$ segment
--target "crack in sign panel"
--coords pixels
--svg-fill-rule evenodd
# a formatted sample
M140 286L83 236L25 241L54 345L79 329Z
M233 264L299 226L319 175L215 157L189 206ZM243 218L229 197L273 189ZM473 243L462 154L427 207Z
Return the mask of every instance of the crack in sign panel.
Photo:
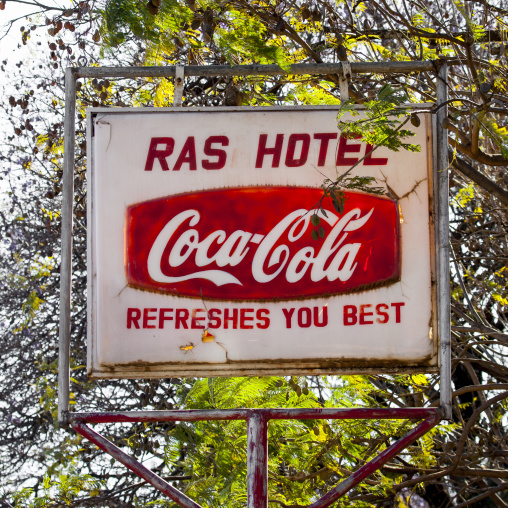
M208 331L208 327L210 319L209 312L204 299L203 295L201 290L201 295L202 303L205 309L206 313L206 317L208 321L202 332L201 339L201 343L213 343L219 346L225 353L225 357L226 363L230 362L228 355L228 351L224 345L216 340L216 337ZM198 346L192 342L188 343L188 344L180 346L180 350L184 351L185 354ZM198 309L194 309L193 312L192 319L195 319L196 313Z
M105 151L107 151L110 145L111 137L111 124L105 120L103 120L102 118L96 121L96 125L100 126L105 125L107 125L107 145L105 149Z
M416 190L420 185L420 184L427 180L427 177L415 182L414 186L407 192L400 197L396 192L388 183L388 179L382 171L381 172L384 178L383 182L384 182L388 190L387 195L391 198L398 201L402 199L406 198L413 193L420 199L417 193L416 194Z
M207 331L208 329L210 318L209 312L205 302L205 299L201 288L200 287L201 300L206 312L208 322L202 335L202 342L205 343L212 342L216 344L223 349L225 353L226 363L230 363L229 362L228 352L225 346L221 343L215 340L215 336ZM259 234L255 236L260 236Z
M129 287L129 286L127 283L118 293L116 296L117 298L120 297L120 296L125 289Z

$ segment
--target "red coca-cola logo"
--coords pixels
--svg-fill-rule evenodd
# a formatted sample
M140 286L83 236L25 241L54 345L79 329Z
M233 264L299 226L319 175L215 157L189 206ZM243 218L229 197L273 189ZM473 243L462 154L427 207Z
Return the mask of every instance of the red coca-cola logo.
M198 192L163 198L130 206L127 211L126 236L126 269L128 284L133 287L171 294L221 300L287 300L305 297L317 297L356 291L400 280L399 220L396 202L386 198L347 191L344 212L339 216L331 203L323 202L326 215L320 214L325 236L315 241L310 234L314 228L311 218L322 195L322 190L313 188L271 187L249 187Z

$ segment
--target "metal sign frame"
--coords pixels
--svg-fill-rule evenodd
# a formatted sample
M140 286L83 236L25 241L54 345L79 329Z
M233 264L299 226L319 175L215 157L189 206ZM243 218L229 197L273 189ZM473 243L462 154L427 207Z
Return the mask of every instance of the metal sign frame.
M447 64L443 61L411 62L295 64L285 71L275 65L226 66L109 67L91 67L67 68L65 78L64 156L62 202L62 239L58 390L58 422L61 427L69 426L118 460L182 507L196 508L200 506L88 427L86 423L150 422L173 421L233 420L247 420L247 484L249 508L266 508L268 504L267 424L270 419L423 419L420 424L309 507L318 508L329 506L361 481L444 419L450 420L452 416L450 321L448 183L447 130L442 126L447 114ZM437 119L437 138L434 143L437 159L437 167L434 172L435 220L434 226L436 257L439 359L440 365L440 407L421 408L343 409L242 409L194 411L136 411L117 413L70 412L70 352L74 179L76 93L76 81L81 78L114 78L161 77L175 78L175 106L181 105L184 76L269 76L289 74L294 75L340 75L342 100L347 99L347 88L343 82L353 73L409 73L434 71L437 75L437 104L434 109Z

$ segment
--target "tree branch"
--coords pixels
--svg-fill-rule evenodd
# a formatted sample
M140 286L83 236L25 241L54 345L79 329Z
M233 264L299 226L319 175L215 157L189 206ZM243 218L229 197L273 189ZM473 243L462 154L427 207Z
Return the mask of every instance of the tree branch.
M477 170L470 164L463 159L459 157L450 150L449 151L449 156L452 160L451 165L471 180L473 181L485 190L500 200L504 206L508 206L508 191L504 189L488 178ZM504 162L508 165L508 161Z
M451 138L449 138L449 143L459 151L463 154L480 163L492 166L508 166L508 160L499 154L487 154L480 151L477 155L473 154L470 147L466 146Z

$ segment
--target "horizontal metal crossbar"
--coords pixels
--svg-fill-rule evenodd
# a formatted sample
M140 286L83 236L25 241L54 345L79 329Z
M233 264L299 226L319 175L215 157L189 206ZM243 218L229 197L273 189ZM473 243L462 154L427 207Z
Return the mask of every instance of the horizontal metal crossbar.
M309 75L343 74L344 62L335 62L333 63L315 63L295 64L284 69L276 65L238 65L234 66L224 65L216 65L204 66L196 65L184 66L184 76L191 77L245 76ZM149 77L162 77L175 78L176 66L117 67L79 67L70 69L75 78L126 78ZM352 73L404 73L437 71L442 61L395 62L353 62L349 63Z
M222 420L248 420L253 413L262 414L265 418L274 420L287 419L419 419L428 418L440 413L439 408L297 408L263 408L261 409L233 409L199 410L142 411L112 412L82 412L68 413L68 422L105 423L139 422L150 423L166 421L199 421Z

